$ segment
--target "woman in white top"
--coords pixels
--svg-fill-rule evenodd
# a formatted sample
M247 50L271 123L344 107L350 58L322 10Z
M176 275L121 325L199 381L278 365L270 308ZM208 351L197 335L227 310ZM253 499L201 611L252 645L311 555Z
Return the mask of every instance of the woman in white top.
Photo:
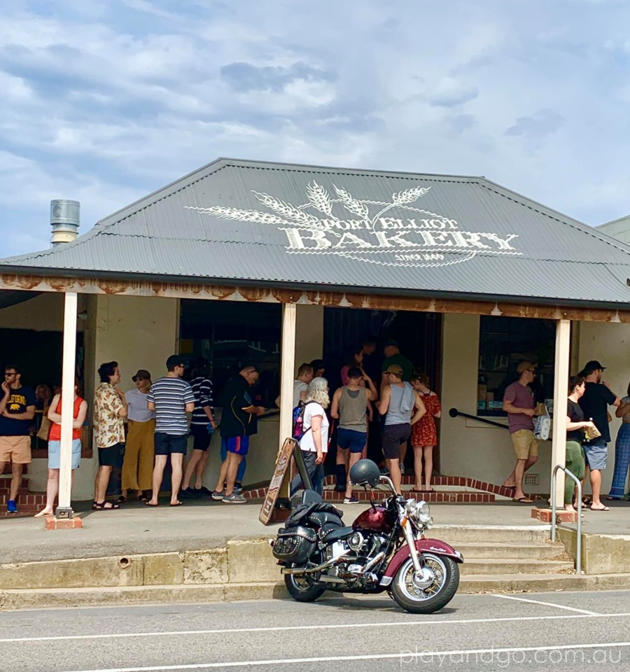
M303 414L303 433L300 442L300 447L307 471L312 483L313 489L321 495L323 491L324 472L323 465L328 448L329 422L325 410L330 404L328 383L325 378L317 377L312 380L308 387ZM301 479L298 475L291 484L291 493L302 487Z

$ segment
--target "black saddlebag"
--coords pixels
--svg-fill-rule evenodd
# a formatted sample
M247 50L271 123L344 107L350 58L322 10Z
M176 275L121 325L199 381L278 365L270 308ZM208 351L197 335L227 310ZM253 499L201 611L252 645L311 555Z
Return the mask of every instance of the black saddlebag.
M280 562L289 564L293 563L298 564L302 564L307 561L315 549L317 541L317 536L314 530L303 526L298 526L294 527L280 529L272 549L273 554Z

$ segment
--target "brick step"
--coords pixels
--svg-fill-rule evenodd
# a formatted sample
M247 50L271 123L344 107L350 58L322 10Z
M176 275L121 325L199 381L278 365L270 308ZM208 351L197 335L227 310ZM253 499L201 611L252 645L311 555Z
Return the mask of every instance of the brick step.
M435 491L433 492L417 493L416 497L430 503L495 503L495 495L486 492L468 491ZM324 499L328 501L342 503L344 499L344 494L334 490L324 490ZM360 502L370 502L370 494L362 490L354 490L353 495L358 498ZM410 493L411 496L416 493ZM379 498L375 498L377 502Z
M483 481L470 477L441 475L433 477L431 482L433 487L438 486L443 486L447 487L451 486L469 488L507 497L513 497L513 489ZM414 475L407 473L402 476L401 482L403 486L413 486L415 482ZM328 475L325 479L324 484L328 486L334 486L336 482L334 475Z
M45 493L35 494L32 493L28 494L19 494L17 500L18 507L21 505L26 506L28 505L33 506L43 505L46 501L46 497ZM0 508L6 507L9 498L8 493L0 494Z
M570 563L570 559L566 552L565 546L561 543L496 543L460 542L453 546L463 554L466 562L472 561L496 559L535 560L563 560ZM427 536L431 536L430 530Z
M539 560L504 558L473 559L469 561L464 557L465 562L460 567L461 574L466 576L475 575L516 575L525 574L529 575L546 574L561 574L574 572L574 561L562 560Z

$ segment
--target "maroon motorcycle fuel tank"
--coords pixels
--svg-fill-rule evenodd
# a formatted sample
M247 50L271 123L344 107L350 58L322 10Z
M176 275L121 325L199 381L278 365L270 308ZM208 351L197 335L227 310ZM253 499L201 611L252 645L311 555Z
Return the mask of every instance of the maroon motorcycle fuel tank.
M355 520L352 525L353 529L358 530L368 530L378 532L389 533L393 528L395 520L395 515L386 508L381 506L371 507L360 514Z

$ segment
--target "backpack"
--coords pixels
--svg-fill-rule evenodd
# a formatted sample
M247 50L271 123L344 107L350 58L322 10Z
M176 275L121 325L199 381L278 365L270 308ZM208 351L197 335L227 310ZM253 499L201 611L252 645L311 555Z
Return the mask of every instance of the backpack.
M293 410L292 419L292 438L298 442L299 442L302 438L311 428L304 430L304 412L307 405L315 402L311 401L305 402L301 400Z

